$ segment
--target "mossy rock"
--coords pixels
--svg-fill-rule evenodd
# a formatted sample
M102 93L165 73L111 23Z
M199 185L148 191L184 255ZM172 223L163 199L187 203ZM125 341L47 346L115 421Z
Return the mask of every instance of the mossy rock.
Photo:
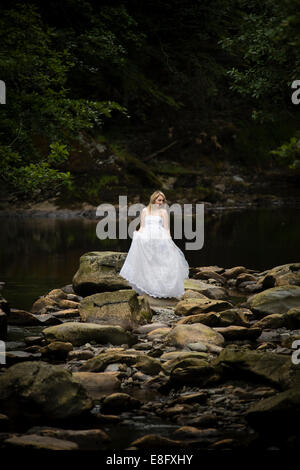
M224 337L213 329L206 325L199 323L194 324L181 324L174 327L170 333L166 336L166 342L171 345L180 348L184 348L187 344L200 342L205 344L212 344L222 346L224 342Z
M80 263L79 268L73 277L72 282L73 288L75 293L84 297L99 292L103 292L114 291L122 289L131 289L131 287L126 280L119 275L119 272L126 258L127 253L108 251L101 252L95 251L86 253L80 257Z
M285 314L292 308L300 306L300 286L286 284L286 285L276 287L265 290L257 294L253 295L248 298L247 303L250 309L262 316L273 314Z
M146 323L152 319L152 312L148 300L142 297L138 296L134 290L117 290L119 291L99 293L88 296L81 300L79 304L79 311L82 321L87 322L110 325L118 325L126 329L132 329L139 325Z
M132 345L137 341L136 337L132 335L119 326L111 325L102 325L90 323L72 322L66 322L62 324L49 327L43 330L43 334L48 342L57 341L64 341L72 343L75 346L80 346L89 342L94 341L98 344L111 344L116 345L127 344Z
M93 405L92 401L88 396L82 385L74 380L71 373L60 366L41 361L29 361L13 365L4 372L0 377L0 410L8 416L14 419L22 421L39 422L43 420L49 421L60 420L79 416L91 409Z
M258 382L267 383L276 387L281 390L287 389L295 384L300 384L300 371L298 367L291 362L291 357L281 354L276 354L268 352L247 350L249 351L236 351L227 346L221 352L218 357L214 360L214 364L223 368L225 374L229 377L248 379Z

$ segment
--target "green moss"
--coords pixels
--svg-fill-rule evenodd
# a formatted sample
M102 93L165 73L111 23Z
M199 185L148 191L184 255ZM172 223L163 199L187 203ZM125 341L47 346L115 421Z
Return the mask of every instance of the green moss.
M152 316L152 314L146 310L143 310L143 309L139 312L139 316L147 320L151 320Z
M113 268L110 266L101 265L99 268L99 271L100 269L102 274L106 273L109 274L113 272Z

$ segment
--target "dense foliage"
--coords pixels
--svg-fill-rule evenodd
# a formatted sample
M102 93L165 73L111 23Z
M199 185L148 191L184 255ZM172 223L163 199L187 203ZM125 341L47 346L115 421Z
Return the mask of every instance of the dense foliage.
M296 0L150 0L143 2L136 0L111 1L73 0L44 2L40 0L25 2L4 0L0 18L1 49L0 54L0 79L5 81L7 89L7 105L1 105L0 124L0 180L21 194L29 194L36 189L55 191L62 185L72 185L72 174L67 170L62 171L61 164L67 160L78 134L85 129L97 135L108 121L116 123L120 132L128 125L136 128L151 124L154 130L161 126L181 134L197 136L204 129L223 126L234 121L234 129L253 129L248 132L262 132L274 128L276 135L270 145L263 144L260 156L266 153L296 169L295 161L299 161L298 108L291 101L291 85L294 79L300 79L299 15ZM252 140L248 133L245 141L240 140L245 147Z

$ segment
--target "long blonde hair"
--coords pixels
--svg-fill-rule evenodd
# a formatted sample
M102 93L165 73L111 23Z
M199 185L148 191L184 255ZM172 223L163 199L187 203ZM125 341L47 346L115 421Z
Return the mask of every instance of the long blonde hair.
M151 210L152 204L154 204L157 197L161 195L164 199L164 204L166 204L166 198L165 194L161 191L160 190L156 190L150 197L149 202L147 206L147 208L150 214L151 214Z

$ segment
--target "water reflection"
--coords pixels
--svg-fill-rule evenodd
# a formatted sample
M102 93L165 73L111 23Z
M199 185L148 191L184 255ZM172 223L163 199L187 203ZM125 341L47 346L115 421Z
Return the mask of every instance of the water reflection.
M132 239L120 240L99 240L96 235L97 220L77 218L70 219L44 218L10 218L1 219L2 228L0 232L0 281L7 282L2 293L10 302L12 307L28 309L37 298L51 289L71 283L73 276L78 268L80 256L89 251L128 251ZM190 266L213 265L228 267L243 265L252 269L263 270L281 264L300 261L299 241L300 237L300 208L274 208L231 211L205 214L205 235L203 249L196 251L185 251L185 240L173 240L182 249Z

